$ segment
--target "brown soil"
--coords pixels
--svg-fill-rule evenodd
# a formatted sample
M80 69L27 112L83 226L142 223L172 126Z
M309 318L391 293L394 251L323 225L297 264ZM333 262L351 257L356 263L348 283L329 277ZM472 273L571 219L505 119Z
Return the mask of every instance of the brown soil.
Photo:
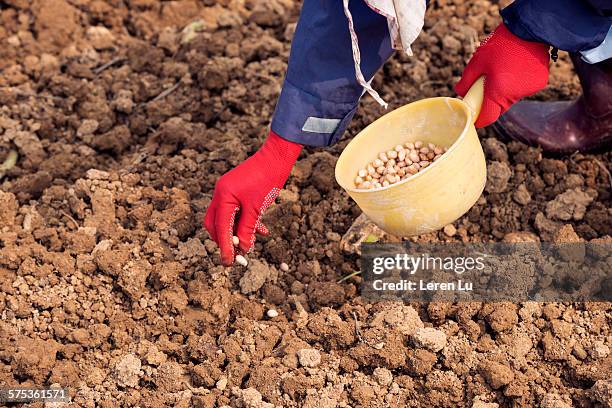
M128 407L302 406L306 407L499 406L611 406L612 355L610 351L612 308L609 303L581 304L496 303L366 304L357 295L358 276L339 284L336 280L358 269L358 258L339 240L361 212L332 178L336 157L353 134L383 113L368 96L342 142L330 149L306 149L279 200L264 218L274 233L256 244L249 268L221 268L217 248L200 225L217 178L252 153L262 142L280 88L299 5L290 0L182 0L161 2L149 0L10 0L0 3L0 162L14 148L21 154L18 163L0 182L0 385L60 385L70 387L75 406ZM553 158L517 142L499 141L490 129L480 132L489 162L489 185L477 205L451 228L421 237L420 241L591 240L612 235L610 153ZM374 85L394 107L426 96L449 95L478 38L498 24L497 1L437 1L429 8L426 29L415 46L413 59L397 54L377 76ZM566 55L552 69L551 84L538 99L571 98L580 92ZM195 34L181 34L182 28L199 18ZM279 269L282 261L290 265L288 273Z

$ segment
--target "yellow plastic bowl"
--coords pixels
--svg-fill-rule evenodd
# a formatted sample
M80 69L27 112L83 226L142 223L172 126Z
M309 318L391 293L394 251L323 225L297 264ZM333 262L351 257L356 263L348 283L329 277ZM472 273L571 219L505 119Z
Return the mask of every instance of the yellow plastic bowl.
M437 230L453 222L466 213L478 201L486 182L486 161L473 123L479 114L483 93L483 78L479 78L463 100L446 97L430 98L405 105L383 116L364 129L349 143L340 156L335 167L335 176L337 181L371 220L387 233L402 237L418 235ZM359 170L375 159L380 152L394 149L395 145L418 141L448 147L448 151L437 160L418 173L393 185L369 190L357 189L353 182Z

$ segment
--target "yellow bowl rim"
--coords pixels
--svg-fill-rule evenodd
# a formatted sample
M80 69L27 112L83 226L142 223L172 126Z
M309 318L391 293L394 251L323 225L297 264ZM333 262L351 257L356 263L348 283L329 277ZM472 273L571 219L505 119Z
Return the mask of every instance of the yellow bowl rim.
M428 101L441 99L459 101L467 113L467 119L463 129L460 135L455 141L441 157L423 170L397 183L387 186L370 189L360 189L352 187L347 187L343 186L338 179L337 172L335 175L336 180L340 186L348 192L365 193L370 193L382 191L388 189L394 188L413 180L427 172L443 159L447 154L454 150L461 140L465 138L468 130L470 126L473 126L473 111L464 101L458 98L448 97L435 97L433 98L428 98L406 104L391 111L382 116L370 124L357 134L349 143L349 145L361 137L364 137L364 133L367 129L383 119L387 116L409 107L415 105ZM339 157L338 162L342 157L342 155L348 146L348 144Z

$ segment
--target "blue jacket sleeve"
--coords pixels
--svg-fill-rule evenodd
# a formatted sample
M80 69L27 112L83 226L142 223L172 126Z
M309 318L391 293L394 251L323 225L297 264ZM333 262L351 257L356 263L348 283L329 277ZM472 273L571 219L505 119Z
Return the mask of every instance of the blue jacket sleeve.
M612 23L612 18L609 14L612 2L608 0L515 0L512 4L502 10L501 14L505 24L511 32L525 40L542 42L569 52L578 52L596 47L602 43L608 32Z
M311 146L327 146L337 142L352 119L364 90L356 79L348 23L341 0L305 0L292 42L287 72L272 121L271 129L285 139ZM361 53L361 68L366 80L372 78L393 52L386 19L373 11L361 0L354 0L349 3L357 34Z

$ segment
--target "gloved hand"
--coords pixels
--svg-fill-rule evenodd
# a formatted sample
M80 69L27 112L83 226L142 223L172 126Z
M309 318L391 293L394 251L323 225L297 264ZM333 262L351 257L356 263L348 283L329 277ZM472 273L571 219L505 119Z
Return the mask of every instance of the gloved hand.
M255 243L255 232L265 235L269 234L267 228L260 222L260 218L263 213L274 201L287 179L296 161L303 146L286 140L271 131L262 146L255 154L233 169L225 174L217 181L211 202L205 217L205 226L212 238L220 246L221 258L223 265L231 265L234 261L235 249L231 238L235 235L240 239L239 248L243 253L249 252ZM234 220L239 211L239 218L238 225L234 235Z
M544 88L548 82L549 68L549 46L542 43L526 41L512 34L502 22L496 29L477 49L465 69L461 79L455 86L455 91L461 96L465 96L472 84L481 76L485 75L484 98L480 114L475 124L476 127L484 127L496 121L501 114L508 110L510 106L522 98L531 95Z

